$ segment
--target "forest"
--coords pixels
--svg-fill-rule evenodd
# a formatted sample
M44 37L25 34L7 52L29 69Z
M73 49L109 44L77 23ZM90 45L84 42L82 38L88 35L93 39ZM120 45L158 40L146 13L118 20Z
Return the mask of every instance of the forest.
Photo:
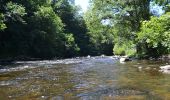
M81 12L81 8L75 5L74 0L0 0L0 59L6 59L10 58L14 59L19 58L40 58L44 59L59 58L66 58L91 55L94 56L103 55L125 55L138 57L142 58L155 57L161 57L159 56L170 54L170 0L90 0L88 10L85 12ZM156 9L150 9L156 5L161 8L163 12L156 11Z

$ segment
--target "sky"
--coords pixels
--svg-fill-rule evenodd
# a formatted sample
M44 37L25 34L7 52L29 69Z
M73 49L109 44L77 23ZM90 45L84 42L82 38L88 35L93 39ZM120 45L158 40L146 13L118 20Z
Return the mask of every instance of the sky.
M162 6L159 6L156 4L153 5L151 2L151 6L150 10L152 13L153 14L157 16L159 16L163 14L164 13L166 12L164 11Z
M82 8L82 9L84 13L87 9L88 5L88 0L75 0L75 4L78 5Z

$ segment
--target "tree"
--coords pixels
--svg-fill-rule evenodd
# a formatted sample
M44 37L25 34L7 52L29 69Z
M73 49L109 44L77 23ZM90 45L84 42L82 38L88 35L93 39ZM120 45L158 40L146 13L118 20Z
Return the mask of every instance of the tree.
M108 21L108 23L110 22L107 19L107 15L105 19L105 14L107 13L102 12L103 7L104 7L102 3L102 1L100 1L94 0L91 6L91 7L86 13L84 17L85 19L88 31L89 36L90 34L90 38L91 44L92 54L99 55L103 54L112 55L113 41L114 36L113 35L113 29L112 25L108 24L107 25L107 20ZM100 5L97 4L102 4Z
M160 17L151 17L151 20L147 21L143 21L142 23L141 30L137 35L138 35L138 42L144 45L141 48L140 54L142 55L146 55L150 56L157 57L161 56L162 54L166 54L170 53L170 16L169 18L170 14L169 12L165 14Z
M112 46L114 44L120 45L126 44L127 42L135 44L136 32L139 31L140 27L140 21L144 20L148 20L150 16L149 10L150 0L107 0L92 0L91 3L91 9L87 12L87 16L88 16L86 21L90 32L88 33L90 34L94 37L101 36L102 33L104 35L101 37L104 39L99 38L98 39L99 40L107 40L107 38L103 38L105 36L112 36L113 39L114 37L114 42L112 40ZM102 32L100 31L98 31L104 29L102 28L105 27L106 32ZM91 31L93 30L95 30L99 32L97 32ZM134 46L130 48L134 50ZM107 31L109 30L109 32L107 32ZM94 39L94 40L98 40L96 39ZM105 21L104 23L102 22ZM106 24L108 25L103 25Z
M25 48L21 46L25 46L23 40L22 36L23 37L24 37L23 34L24 36L23 32L25 24L24 16L26 15L25 8L21 5L16 3L10 2L7 3L4 3L2 7L2 3L1 5L2 9L1 9L4 15L4 22L3 22L6 26L6 27L2 32L1 30L0 39L1 42L0 43L1 57L6 56L11 56L18 55L20 51L17 51L22 48L23 49L24 49ZM23 50L21 50L23 51L25 50Z
M70 31L65 31L67 30L63 22L67 19L63 19L63 16L59 16L59 14L64 12L68 9L60 10L59 12L55 12L53 5L51 0L26 0L28 1L22 0L12 0L14 1L9 0L7 1L0 1L1 2L0 7L1 7L0 11L3 11L3 16L1 13L0 18L0 25L3 27L0 29L4 29L5 24L7 28L3 31L1 31L0 38L0 53L1 57L15 57L19 56L34 57L43 58L64 57L71 57L77 55L77 52L79 52L79 49L75 41L74 37ZM62 7L62 3L61 2L58 6ZM70 4L68 6L72 7ZM59 1L56 2L59 3Z
M60 18L57 16L51 7L43 7L43 6L39 8L39 10L34 13L34 16L32 16L31 21L27 24L30 24L31 28L30 34L32 34L31 40L32 40L31 48L30 49L31 53L29 53L34 55L32 56L41 57L47 57L58 56L62 56L62 49L64 49L64 34L62 32L63 25Z
M89 44L89 37L87 33L86 35L87 30L86 27L85 22L82 16L79 12L80 8L74 5L75 4L70 3L70 1L73 2L73 0L72 1L70 0L60 0L58 1L54 1L52 5L53 8L56 14L59 15L59 16L64 24L64 33L68 33L73 34L72 36L74 37L75 43L80 49L79 52L77 52L80 56L84 56L88 55L90 50L89 46L90 42Z

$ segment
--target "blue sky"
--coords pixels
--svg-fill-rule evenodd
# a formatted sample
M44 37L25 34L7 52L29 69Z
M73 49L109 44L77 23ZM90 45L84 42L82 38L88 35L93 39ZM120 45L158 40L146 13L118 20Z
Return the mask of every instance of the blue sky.
M90 0L75 0L75 4L77 5L81 5L80 6L84 12L87 10L88 2Z
M150 10L152 13L153 14L157 16L163 15L162 14L166 11L163 10L162 6L158 6L158 5L151 2L151 3L150 7L151 6Z

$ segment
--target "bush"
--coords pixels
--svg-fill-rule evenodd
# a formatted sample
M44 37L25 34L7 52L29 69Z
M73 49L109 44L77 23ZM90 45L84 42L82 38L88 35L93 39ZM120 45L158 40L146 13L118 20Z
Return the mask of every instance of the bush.
M125 50L124 46L123 46L116 44L115 45L113 49L114 54L117 55L121 55L121 56L125 55Z
M80 49L75 42L75 40L73 36L73 34L66 34L66 41L65 42L66 50L67 54L66 52L66 57L70 57L77 56L79 53Z
M147 54L147 55L156 57L161 56L161 55L170 53L170 12L168 13L167 13L159 17L151 17L151 20L149 21L144 21L142 22L141 31L137 34L138 38L138 44L147 44L145 45L143 46L145 47L138 47L140 48L144 48L140 51L142 52L146 52L144 53Z
M123 44L117 44L119 43L115 44L115 45L113 49L114 54L117 55L121 55L121 56L125 55L130 56L134 56L136 53L136 49L134 44L130 41L127 42Z

